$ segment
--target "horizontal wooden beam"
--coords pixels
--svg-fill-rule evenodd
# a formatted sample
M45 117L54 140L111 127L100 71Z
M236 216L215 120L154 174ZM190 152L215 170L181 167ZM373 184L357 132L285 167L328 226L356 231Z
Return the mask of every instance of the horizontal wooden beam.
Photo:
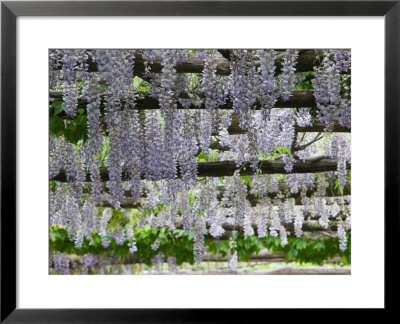
M144 200L145 196L136 200L131 199L128 195L124 197L123 201L121 201L120 206L123 209L133 209L145 207L146 203ZM349 196L351 191L346 187L344 191L345 191L344 195L340 196L339 194L335 194L329 189L326 190L326 195L323 197L329 198ZM284 198L293 199L296 206L302 206L302 199L299 193L295 194L290 194ZM255 206L261 202L259 198L252 194L248 194L247 199L251 206ZM101 207L113 207L108 201L104 201L101 203ZM269 198L273 199L277 197L277 193L269 193L268 196ZM223 197L223 192L219 192L218 198L219 200ZM307 197L310 197L312 195L312 191L307 192Z
M202 162L198 163L198 177L213 177L232 176L236 170L240 169L240 175L252 175L256 172L250 167L249 161L245 163L241 166L237 166L235 161L220 161L216 162ZM297 161L294 163L292 173L312 173L332 171L337 171L337 161L333 159L323 158L319 158L317 159L311 159L304 161ZM285 163L281 160L271 160L273 161L263 160L265 161L260 161L258 166L262 174L288 174L285 170ZM66 172L62 170L58 175L54 176L51 180L62 182L67 182ZM104 168L100 168L100 176L102 181L109 181L108 169ZM130 177L124 173L122 177L122 181L130 180ZM86 182L90 182L90 174L86 174ZM179 167L178 169L178 177L180 177ZM348 165L348 169L350 169L352 165Z
M215 177L228 176L232 176L237 169L240 169L240 175L252 175L255 173L250 166L250 163L247 162L243 165L238 167L235 161L221 161L217 162L202 162L198 164L198 176ZM303 162L304 161L298 161L294 163L292 173L311 173L331 171L337 170L337 160L323 158L316 161L312 160ZM258 166L262 174L286 174L284 161L276 160L269 161L265 160L260 162Z
M292 268L288 267L271 270L265 270L261 269L253 270L247 270L246 267L241 267L239 263L236 271L234 275L259 275L263 276L268 275L351 275L351 268L327 267L305 268ZM173 273L177 275L200 275L198 274L207 275L233 275L227 266L225 269L212 268L208 268L204 270L182 269L178 268L178 272L171 272L167 270L163 270L160 274L164 273L169 274ZM153 273L159 274L153 270L153 272L148 272L144 273L150 275ZM114 273L118 273L119 269L116 265L116 268Z
M204 68L204 60L193 54L187 59L185 59L180 63L175 66L177 73L201 73ZM297 64L296 65L296 72L302 72L313 71L313 68L316 57L315 50L312 49L308 50L300 50ZM225 50L218 50L222 55L217 59L216 74L226 76L230 74L230 66L228 58L230 53ZM145 72L145 61L141 54L135 54L134 74L139 76ZM157 59L153 63L149 65L152 73L162 73L161 59ZM277 55L276 62L276 72L277 74L281 73L283 59L283 55ZM89 57L88 66L88 72L98 72L97 63L92 61ZM57 68L62 69L61 65Z
M337 227L336 222L330 221L328 228L323 228L317 220L305 220L302 226L302 231L311 233L315 232L323 235L330 236L336 235ZM228 234L235 230L240 233L243 232L243 226L235 224L237 225L224 224L222 227ZM288 224L281 221L281 225L289 232L294 236L295 231L293 222ZM257 232L257 224L252 224L253 229L256 234ZM225 235L226 238L230 235Z
M276 108L286 108L309 107L316 107L316 104L313 90L294 90L292 95L288 101L283 101L280 97L274 106ZM136 99L135 104L135 109L141 110L145 110L160 109L158 99L154 98L147 94L140 98ZM55 101L59 101L62 100L62 92L50 91L50 104ZM222 106L218 107L218 109L226 109L228 110L233 108L231 100L227 100L227 102ZM87 102L86 100L78 100L78 108L82 108L86 110ZM204 109L206 108L204 104L200 105L202 106L197 107L193 105L190 106L189 109ZM260 110L261 108L260 104L257 103L251 108L255 110ZM104 95L102 95L100 110L104 110ZM178 101L177 104L177 109L185 109ZM65 112L60 112L59 117L65 116ZM184 97L187 95L181 95Z
M351 275L351 268L341 268L319 267L317 268L285 268L268 271L264 273L261 274L265 275ZM256 273L248 273L251 274L258 274Z
M270 199L275 199L279 195L283 193L285 199L293 199L295 204L295 205L299 206L303 205L302 198L299 192L297 193L290 193L290 189L286 183L280 182L278 185L278 192L268 192L267 195ZM131 196L131 191L129 190L125 192L125 198L121 201L120 206L122 209L143 208L146 204L145 200L147 196L146 191L138 200L133 200ZM340 194L334 191L330 188L326 188L325 192L323 197L334 200L341 198L346 198L351 196L351 189L349 186L345 186L342 193ZM255 206L260 203L261 199L254 194L248 193L246 198L249 202L251 206ZM221 200L224 194L225 190L225 186L219 186L215 189L218 191L217 195L217 199ZM309 198L314 196L317 189L314 188L310 189L306 189L305 196ZM98 207L112 207L109 201L103 201ZM90 193L90 188L84 190L85 193ZM104 188L105 192L109 192L109 188ZM248 192L250 192L251 188L248 188ZM344 204L347 204L346 200Z
M241 129L239 125L239 118L237 114L233 113L232 112L231 119L231 124L228 128L228 133L231 135L245 134L247 131ZM325 130L325 125L318 123L315 124L310 126L302 127L295 125L295 130L298 132L324 132ZM348 128L335 124L332 130L332 132L340 132L347 133L351 132L351 128ZM213 135L217 135L216 133Z
M285 102L278 100L275 106L277 108L286 108L309 107L316 107L315 98L312 90L294 90L292 96L289 101ZM142 98L136 100L136 107L138 110L159 109L159 105L158 100L147 95ZM231 124L228 128L228 132L232 135L245 133L246 131L242 130L239 125L239 119L236 113L232 113L231 117L232 119ZM301 127L297 125L295 127L297 132L324 132L325 128L325 125L317 123L311 126ZM50 94L50 104L56 101L62 101L62 93L51 91ZM332 132L351 132L351 129L335 124ZM82 108L86 111L87 101L85 100L78 100L78 108ZM218 108L221 109L232 109L232 104L229 100L224 106ZM190 109L205 109L204 104L199 107L190 106ZM104 112L104 98L102 98L100 109ZM253 108L258 111L261 107L256 104ZM179 109L184 109L178 102L176 107ZM61 112L58 116L65 118L65 113Z

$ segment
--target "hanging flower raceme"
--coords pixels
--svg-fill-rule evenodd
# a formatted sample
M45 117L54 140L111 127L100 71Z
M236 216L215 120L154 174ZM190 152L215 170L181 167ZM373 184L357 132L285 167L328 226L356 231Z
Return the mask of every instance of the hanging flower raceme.
M229 77L228 85L230 98L232 102L232 106L235 113L239 116L240 126L243 130L250 128L248 123L251 114L250 109L256 102L259 97L259 93L260 85L258 81L259 79L256 67L256 57L254 56L252 51L246 50L233 50L231 56L231 73Z
M297 84L295 74L297 61L299 52L300 51L291 49L286 51L282 63L282 72L279 78L280 95L284 101L288 101L293 91L293 87Z
M86 62L88 58L88 55L78 50L63 50L62 63L63 81L62 85L63 91L63 109L67 115L71 117L75 117L78 104L79 92L79 87L76 81L78 81L82 77L82 73L79 79L77 75L77 71L84 71L88 68Z
M218 94L216 68L217 64L216 57L216 53L214 50L210 50L205 56L204 64L204 68L202 72L202 82L203 90L205 98L205 107L208 111L217 108L218 102Z
M259 60L260 64L258 69L260 76L261 80L261 86L260 90L261 92L260 99L260 103L263 108L263 111L267 111L272 108L273 108L277 100L277 86L275 78L275 50L258 50L257 53Z
M146 112L145 139L145 155L144 159L145 163L147 178L153 180L157 180L161 179L164 172L163 166L164 164L164 151L163 147L164 141L164 127L161 123L156 110L150 110Z
M343 53L343 57L338 51L324 50L322 64L318 67L314 67L314 78L312 82L314 90L314 94L317 105L317 117L319 121L325 125L327 131L331 131L336 121L337 122L346 127L350 127L350 110L349 77L342 77L341 72L346 71L351 67L342 58L349 54ZM342 97L342 86L345 91Z

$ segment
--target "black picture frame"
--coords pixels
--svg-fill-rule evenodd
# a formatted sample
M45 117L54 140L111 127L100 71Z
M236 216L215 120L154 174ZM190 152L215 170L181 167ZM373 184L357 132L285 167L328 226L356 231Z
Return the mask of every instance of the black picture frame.
M1 1L1 8L1 319L1 323L80 323L177 322L181 323L202 322L225 322L244 310L214 309L211 316L209 311L180 309L16 309L16 276L16 193L17 189L16 158L16 44L17 37L16 20L18 16L384 16L385 24L385 180L385 309L392 309L396 301L389 298L398 283L398 277L389 272L397 254L388 251L397 247L390 240L399 234L399 200L400 112L400 1L262 1L122 1ZM266 310L252 310L252 316L266 316Z

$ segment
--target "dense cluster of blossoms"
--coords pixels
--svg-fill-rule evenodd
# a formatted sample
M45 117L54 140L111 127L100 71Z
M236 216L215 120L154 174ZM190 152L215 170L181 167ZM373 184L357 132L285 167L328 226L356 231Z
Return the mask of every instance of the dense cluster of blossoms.
M326 156L336 159L338 164L337 172L339 183L343 188L346 185L347 179L346 180L348 166L351 162L351 147L349 138L339 133L332 135L331 141L325 141L324 146Z
M253 184L250 189L237 173L232 177L228 177L219 185L216 178L207 178L205 182L197 183L189 192L185 187L183 180L178 180L171 194L168 184L165 180L153 181L144 181L146 198L142 208L150 210L136 226L143 229L146 225L156 228L167 227L171 229L182 228L192 234L194 243L194 258L196 263L200 263L206 250L205 245L205 236L208 228L210 237L217 238L230 233L225 229L230 226L238 227L245 236L256 235L261 238L268 234L274 237L280 236L283 245L287 244L288 231L293 232L298 237L303 236L303 225L315 226L314 218L322 228L328 229L337 226L341 249L344 249L346 237L344 228L350 228L350 198L346 196L346 202L333 198L318 196L308 197L312 191L320 195L329 188L329 175L316 177L312 174L286 175L286 179L278 180L277 175L264 175L258 174L250 177ZM137 249L132 224L116 229L109 226L113 214L111 208L103 208L99 210L89 196L80 206L75 199L75 187L68 183L59 185L50 193L50 224L66 228L77 249L81 248L84 240L93 245L91 234L95 231L99 234L106 249L112 240L118 245L127 244L132 255ZM161 242L158 238L150 247L157 251ZM304 197L298 206L293 194ZM132 218L131 211L122 210L128 220Z
M350 128L351 124L351 111L350 106L351 102L350 91L350 81L349 76L342 73L348 73L351 68L351 55L349 50L324 50L321 65L314 67L314 78L312 81L314 89L314 93L317 104L317 118L326 126L327 130L331 130L335 123Z
M57 252L53 252L50 254L49 261L49 270L50 274L53 271L58 274L67 275L71 274L70 273L70 260L67 255Z
M49 273L59 275L79 275L98 274L102 275L107 274L119 274L130 275L144 272L145 270L143 264L129 263L133 261L133 259L129 260L127 264L120 264L118 258L108 255L96 255L89 253L81 255L72 255L65 253L55 252L51 252L49 256ZM168 273L173 274L177 274L179 271L176 258L172 256L165 258L162 253L158 253L154 258L154 265L145 267L149 274L153 273L160 274L167 272L163 263L166 263L168 267Z
M91 245L91 233L97 230L106 249L113 240L120 246L127 242L132 255L137 249L131 224L111 231L109 227L113 209L129 214L129 210L122 209L128 195L140 209L147 208L151 210L135 225L142 228L147 224L154 227L182 228L193 236L195 263L201 263L205 250L205 236L208 230L211 237L218 238L226 234L225 225L238 226L245 236L280 236L282 244L287 244L288 231L299 237L303 235L303 225L317 217L319 226L327 229L335 222L341 250L346 248L346 231L350 225L349 200L345 204L324 198L331 184L326 178L336 178L343 189L348 183L348 171L351 161L349 136L341 134L328 135L308 133L298 134L298 128L312 126L316 119L330 131L336 124L350 129L351 102L350 85L351 53L347 50L321 50L319 64L313 69L312 82L317 108L274 108L277 101L290 102L295 87L304 81L305 76L295 71L300 52L294 49L285 51L265 50L230 50L229 75L218 75L218 68L222 58L217 50L197 50L197 57L204 60L204 68L200 74L179 74L176 66L193 58L187 50L50 50L50 88L62 91L64 122L66 127L76 115L82 101L86 101L87 140L80 140L74 145L63 135L50 134L50 180L62 171L66 174L67 184L57 183L50 192L50 223L67 229L77 248L87 239ZM254 173L251 188L240 175L239 169L231 176L220 180L207 178L199 184L197 174L199 153L211 157L211 143L218 143L226 151L218 153L218 160L234 160L238 168L248 161ZM296 162L318 156L322 151L323 157L337 159L337 170L326 176L316 177L312 174L291 173ZM265 159L283 159L286 175L263 175L256 172ZM247 132L237 135L228 135L233 119L238 119L240 128ZM136 109L140 99L149 101L147 110ZM236 269L237 255L236 250L230 259L231 269ZM103 184L102 167L107 167L108 180ZM217 109L223 105L232 106L233 111ZM157 250L160 243L155 240L151 249ZM89 72L89 68L94 63L98 72ZM301 207L292 199L293 195L300 199ZM57 262L57 272L62 268L60 258ZM318 194L309 196L316 187ZM90 185L85 184L90 177Z

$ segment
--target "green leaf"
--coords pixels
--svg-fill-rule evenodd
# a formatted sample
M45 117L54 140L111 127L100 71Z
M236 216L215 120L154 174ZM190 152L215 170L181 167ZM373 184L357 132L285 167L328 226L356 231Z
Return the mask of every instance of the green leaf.
M209 154L207 158L208 161L214 162L218 161L218 152L219 151L215 150L212 149Z
M245 248L248 250L251 248L251 242L246 240L244 243Z
M323 250L325 247L325 245L323 241L320 241L316 243L313 248L319 251Z
M87 126L87 116L85 115L80 115L76 117L75 122L76 125Z
M208 160L206 160L206 156L203 152L199 152L201 153L197 155L197 161L200 162L204 162Z
M338 179L336 179L334 189L337 189L339 187L339 183Z
M240 176L240 179L244 181L246 185L250 187L251 189L252 185L252 179L248 176Z
M52 180L50 182L50 187L51 189L55 189L57 186L57 185L56 181Z
M74 124L71 124L66 127L63 132L65 137L67 141L71 143L76 144L81 140L85 142L88 138L87 127L87 116L80 115L74 120Z
M49 126L50 132L51 134L55 134L57 136L61 135L64 131L65 127L64 122L60 117L56 116L51 116L49 122Z
M63 102L61 101L56 101L51 104L50 109L53 109L54 112L53 115L58 115L62 110L63 112Z

